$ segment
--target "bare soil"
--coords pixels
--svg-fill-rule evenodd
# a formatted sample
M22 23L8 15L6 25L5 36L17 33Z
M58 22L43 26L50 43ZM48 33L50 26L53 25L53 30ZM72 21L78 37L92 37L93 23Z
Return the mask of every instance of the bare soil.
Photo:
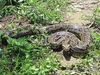
M70 5L66 7L66 12L64 12L65 14L64 13L64 18L61 20L67 21L73 23L75 23L83 25L88 25L92 23L88 20L86 20L84 19L84 15L89 15L90 16L94 15L92 13L95 7L100 4L100 0L70 0L71 2L71 4ZM70 66L75 63L80 61L79 60L79 59L73 57L68 55L69 54L65 55L68 56L68 60L67 58L66 60L67 57L64 57L62 50L61 52L56 52L53 54L59 55L60 60L61 58L60 62L62 65L66 65ZM57 73L59 75L59 73L64 72L62 70L58 70ZM91 31L93 31L95 30L91 28Z
M91 17L94 8L95 6L100 4L100 0L70 0L72 3L68 6L66 7L66 11L63 12L65 13L63 19L61 20L67 21L72 23L83 24L85 25L91 23L90 21L84 20L83 16L86 14L86 15L90 15ZM12 21L16 22L17 25L14 25L13 28L20 27L21 29L23 25L23 27L28 27L24 25L28 25L29 26L28 22L27 24L27 19L23 20L23 19L19 21L15 18L17 18L16 15L9 15L11 16L7 16L0 21L0 29L4 30L7 29L8 29L6 25L8 21L9 22L13 22ZM73 57L69 54L66 54L62 51L58 51L60 52L53 52L53 55L58 55L60 60L61 65L66 65L70 66L75 63L79 61L79 59ZM57 73L59 75L60 72L62 72L62 70L58 70ZM75 10L75 13L71 11L71 10Z

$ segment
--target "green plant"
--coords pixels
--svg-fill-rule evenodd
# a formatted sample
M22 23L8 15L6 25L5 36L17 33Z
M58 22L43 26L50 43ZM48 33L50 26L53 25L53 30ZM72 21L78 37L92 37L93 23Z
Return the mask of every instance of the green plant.
M94 42L90 44L91 49L93 50L97 49L95 50L100 50L100 34L98 33L91 33L92 37L92 42Z
M0 0L0 12L2 8L3 10L4 5L6 4L6 0Z
M26 75L24 74L28 75L32 74L34 75L39 74L37 75L41 74L39 75L43 74L45 75L50 72L55 70L57 68L57 64L53 58L57 58L56 57L51 55L50 50L49 52L50 48L46 45L42 46L41 43L43 41L39 41L41 40L39 36L35 35L33 35L35 36L31 38L29 37L25 37L17 39L13 39L7 36L5 36L8 42L8 44L7 48L1 49L0 50L0 63L1 67L0 74L5 75L5 74L10 75L14 74L15 75ZM25 40L27 39L31 39L34 40L33 43L29 43Z
M14 0L16 4L17 3L20 3L18 5L14 5L12 4L13 0L11 0L10 3L10 5L6 6L2 9L1 16L3 16L7 14L17 14L23 16L27 16L28 17L30 22L33 23L40 23L44 24L49 23L53 21L60 21L60 16L61 18L60 12L61 14L62 9L66 7L66 4L69 2L66 0L67 1L59 0L51 0L53 1L49 0L44 0L46 1L40 0L30 0L22 1L24 0L20 1L22 2Z
M100 24L100 16L99 18L100 14L100 6L98 4L94 9L93 16L92 17L94 18L92 18L96 23Z
M36 75L36 74L40 75L42 74L44 75L48 74L50 72L55 71L58 66L58 65L55 61L57 57L56 56L52 56L51 53L49 46L46 43L45 45L41 45L41 42L44 44L40 37L41 36L35 35L31 37L26 37L15 39L13 39L7 36L3 36L7 39L8 45L6 49L6 47L0 48L0 65L1 71L0 69L0 74L5 75L33 75L31 74ZM16 14L21 18L25 16L29 18L29 22L34 23L42 23L40 24L52 23L54 21L60 21L61 17L61 15L60 14L64 7L66 7L67 1L59 0L24 0L8 0L8 1L5 7L1 10L0 17L1 18L9 14ZM7 25L10 29L14 27L11 25L15 24L13 21L12 23ZM32 41L32 43L27 42L27 39L31 39ZM0 37L2 33L3 32L0 32ZM45 35L44 33L43 35ZM0 40L1 42L1 38Z
M98 5L96 6L95 6L93 11L92 14L93 15L90 15L84 14L83 18L85 18L85 19L90 21L91 24L90 27L93 27L99 30L96 31L100 32L100 25L99 27L100 21L100 6Z
M72 66L67 67L66 71L60 74L63 75L89 75L87 74L91 75L91 74L95 75L99 75L100 74L99 70L100 72L100 34L98 33L91 33L92 41L90 44L90 46L88 50L88 55L85 57L87 58L81 59L81 57L77 63L70 65Z

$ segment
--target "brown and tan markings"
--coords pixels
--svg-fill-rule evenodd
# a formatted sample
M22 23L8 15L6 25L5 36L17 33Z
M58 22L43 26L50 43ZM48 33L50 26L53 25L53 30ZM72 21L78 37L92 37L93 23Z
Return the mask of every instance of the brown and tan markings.
M48 41L50 45L53 49L56 49L62 46L62 47L65 51L69 51L73 54L72 55L76 57L78 55L79 57L79 54L83 54L83 55L87 53L87 48L90 42L90 34L87 28L85 28L85 26L80 25L72 23L61 22L61 23L48 26L45 26L43 29L49 33L52 33L54 31L56 32L52 34L51 35L48 39ZM56 31L57 29L57 33Z

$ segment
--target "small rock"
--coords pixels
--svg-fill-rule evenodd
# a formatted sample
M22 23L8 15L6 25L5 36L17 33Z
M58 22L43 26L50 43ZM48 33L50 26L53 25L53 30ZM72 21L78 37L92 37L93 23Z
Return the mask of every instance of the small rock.
M98 4L99 1L90 1L90 4Z
M73 6L76 8L83 9L84 9L84 6L78 5Z

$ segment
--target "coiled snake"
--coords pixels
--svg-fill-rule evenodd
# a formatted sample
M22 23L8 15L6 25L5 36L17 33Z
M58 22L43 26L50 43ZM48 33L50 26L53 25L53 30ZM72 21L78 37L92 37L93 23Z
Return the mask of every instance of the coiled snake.
M49 38L48 37L48 42L53 49L59 49L57 48L62 47L64 51L69 52L69 50L71 54L75 57L80 56L80 55L85 56L87 53L87 48L90 42L90 34L87 28L85 28L85 26L80 25L72 23L60 22L60 23L52 25L46 26L38 29L42 30L41 29L49 33L56 32L52 34L51 34ZM10 37L18 37L23 36L27 34L28 35L33 34L32 30L25 30L27 31L22 31L17 33L15 36L10 36L12 35L8 34ZM36 30L38 30L37 27Z
M50 45L53 49L57 49L62 46L63 50L67 51L68 52L69 50L74 57L81 56L79 55L85 56L87 52L87 48L90 42L90 34L87 28L85 28L85 26L80 25L72 23L61 22L61 23L48 26L46 26L43 28L45 31L50 33L54 31L61 30L61 31L56 32L50 35L50 38L49 36L48 41Z

